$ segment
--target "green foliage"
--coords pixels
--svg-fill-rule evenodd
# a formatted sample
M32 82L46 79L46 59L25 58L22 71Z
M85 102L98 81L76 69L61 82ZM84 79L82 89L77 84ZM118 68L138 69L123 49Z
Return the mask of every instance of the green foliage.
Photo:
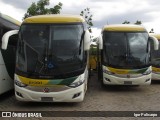
M121 24L130 24L130 22L126 20Z
M92 31L91 27L93 26L92 19L93 16L90 12L90 8L85 8L85 9L81 11L80 15L83 16L87 24L87 27L90 33L92 33Z
M154 33L154 29L152 28L149 33Z
M62 5L63 5L60 1L58 4L51 8L46 8L47 5L48 7L50 3L49 0L39 0L36 4L34 1L28 9L26 14L25 12L24 18L22 19L24 19L28 17L37 15L52 14L60 14L60 10L62 9Z
M140 25L142 24L142 22L138 20L133 24Z
M140 25L142 24L142 22L138 20L133 24ZM130 24L130 22L126 20L121 24Z

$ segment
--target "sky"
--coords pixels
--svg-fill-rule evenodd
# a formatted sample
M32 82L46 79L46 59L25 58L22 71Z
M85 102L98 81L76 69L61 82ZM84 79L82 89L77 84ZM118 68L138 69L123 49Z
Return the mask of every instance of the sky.
M93 22L94 26L92 28L92 35L95 37L99 36L101 29L104 25L111 24L120 24L124 22L126 20L133 24L138 20L142 21L142 25L149 31L153 28L155 33L160 33L160 1L158 0L50 0L50 6L48 7L52 7L60 2L63 4L61 12L61 14L74 14L79 15L82 10L86 8L90 8L91 13L93 16ZM33 3L31 2L36 2L39 0L0 0L0 13L6 14L22 22L22 19L27 11L28 7Z

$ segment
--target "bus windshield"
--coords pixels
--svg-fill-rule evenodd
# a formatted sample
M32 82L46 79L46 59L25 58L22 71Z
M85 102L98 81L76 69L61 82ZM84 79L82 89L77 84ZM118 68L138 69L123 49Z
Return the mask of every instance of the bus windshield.
M106 64L113 67L130 69L135 68L140 68L144 66L148 66L149 62L149 54L148 34L145 32L104 32L104 33L103 37L104 41L103 60L105 64Z
M151 61L152 59L151 63L152 61L152 66L156 67L160 67L160 47L159 45L159 49L155 51L156 50L151 49L152 51L151 55L152 57ZM159 39L159 43L160 45L160 41ZM153 48L153 45L152 46Z
M16 67L16 71L22 72L28 75L30 75L30 77L39 77L37 76L48 77L46 76L53 78L53 76L61 75L62 76L64 74L73 72L83 68L83 61L84 57L83 44L82 37L84 30L82 24L26 24L22 25L19 33L19 37L17 53Z

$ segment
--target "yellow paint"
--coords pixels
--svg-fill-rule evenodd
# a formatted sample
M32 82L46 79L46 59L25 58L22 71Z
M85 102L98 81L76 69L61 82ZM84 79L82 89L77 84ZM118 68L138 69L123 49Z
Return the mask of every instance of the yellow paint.
M109 71L110 71L116 74L128 74L129 70L120 69L110 68L112 67L107 67Z
M156 37L160 42L160 34L151 33L148 35Z
M50 80L38 79L33 79L20 76L17 75L17 76L21 82L30 86L43 86L47 84L48 82ZM49 85L47 85L47 86L48 86Z
M97 67L97 56L91 55L90 54L89 60L90 68L92 69L96 69Z
M160 72L160 68L152 67L152 71L155 72Z
M30 17L25 19L23 23L68 23L81 22L85 22L85 21L81 16L75 15L62 15L58 14L56 15L50 14L52 15L42 15Z
M140 31L146 31L146 30L143 26L139 25L132 25L126 24L128 25L124 24L116 24L118 25L114 24L116 25L105 25L102 31L127 31L125 32L129 31L127 32L131 31L133 32Z

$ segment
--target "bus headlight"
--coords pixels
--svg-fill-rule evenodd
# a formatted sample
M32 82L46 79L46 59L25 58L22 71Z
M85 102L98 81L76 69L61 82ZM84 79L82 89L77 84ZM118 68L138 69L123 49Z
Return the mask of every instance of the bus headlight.
M143 75L147 75L151 73L151 70L150 69L146 70L143 74Z
M79 86L83 84L84 82L85 81L80 79L79 81L71 83L71 84L67 86L72 87L74 88Z
M116 74L112 72L107 70L103 70L104 73L111 75Z
M27 85L20 82L21 81L15 80L15 84L20 87L26 87Z

